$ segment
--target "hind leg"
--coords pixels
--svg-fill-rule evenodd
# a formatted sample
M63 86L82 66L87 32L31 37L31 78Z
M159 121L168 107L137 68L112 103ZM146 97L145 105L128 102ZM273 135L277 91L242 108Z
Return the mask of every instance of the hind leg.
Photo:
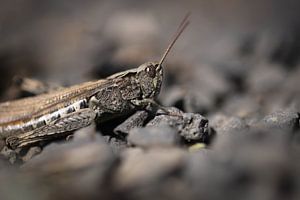
M96 116L95 112L91 109L87 108L74 113L70 113L70 114L53 122L38 129L25 133L8 137L5 142L13 149L22 147L41 141L43 141L59 137L64 135L68 132L74 130L90 125L92 123Z

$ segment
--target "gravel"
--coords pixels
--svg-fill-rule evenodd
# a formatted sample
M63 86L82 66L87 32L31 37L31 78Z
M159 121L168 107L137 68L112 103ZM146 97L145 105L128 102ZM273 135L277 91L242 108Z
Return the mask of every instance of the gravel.
M155 101L164 109L152 110L138 110L130 116L118 117L103 123L97 123L73 132L67 137L43 142L21 149L13 150L6 146L5 140L0 140L0 200L101 199L118 199L122 200L137 199L162 200L166 199L243 200L281 199L300 200L300 67L299 46L300 36L298 4L275 1L260 1L245 3L238 1L211 2L185 1L164 2L160 1L92 1L82 4L78 1L53 0L40 3L28 0L26 4L21 1L8 1L0 5L0 101L17 99L57 89L86 81L104 78L114 73L136 67L147 61L159 60L186 9L192 10L191 23L176 43L163 64L164 76L161 93Z

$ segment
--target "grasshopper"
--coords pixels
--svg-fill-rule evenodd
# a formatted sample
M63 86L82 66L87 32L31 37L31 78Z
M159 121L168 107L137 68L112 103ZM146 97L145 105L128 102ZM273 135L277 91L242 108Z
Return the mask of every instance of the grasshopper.
M104 79L84 83L49 93L13 101L4 102L0 104L0 139L5 139L7 145L13 149L20 148L38 142L55 138L77 129L90 125L95 119L100 122L141 109L145 109L149 105L159 106L155 100L159 93L163 78L163 68L162 64L176 41L189 23L187 14L184 18L179 26L177 31L164 53L159 62L147 62L136 68L114 74Z

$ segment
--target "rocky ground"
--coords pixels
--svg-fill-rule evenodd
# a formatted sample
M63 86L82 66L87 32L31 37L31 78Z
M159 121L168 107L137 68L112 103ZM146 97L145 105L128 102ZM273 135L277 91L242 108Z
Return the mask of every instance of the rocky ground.
M2 4L0 19L0 97L1 101L17 99L45 92L44 87L28 78L36 79L48 84L48 89L54 90L61 86L67 86L89 80L103 78L113 73L137 66L149 60L159 59L178 23L187 10L192 11L191 24L176 44L165 64L165 78L158 102L174 115L168 115L162 109L153 114L142 110L130 116L126 116L101 124L97 123L74 132L72 136L38 144L24 149L14 151L5 146L5 141L0 141L1 154L0 161L0 199L156 199L300 199L300 26L294 1L283 2L267 0L251 4L236 0L229 3L201 0L179 5L180 1L141 3L134 1L92 1L83 5L76 1L70 4L65 1L50 1L42 5L34 1L26 4L19 1L17 5L8 2Z

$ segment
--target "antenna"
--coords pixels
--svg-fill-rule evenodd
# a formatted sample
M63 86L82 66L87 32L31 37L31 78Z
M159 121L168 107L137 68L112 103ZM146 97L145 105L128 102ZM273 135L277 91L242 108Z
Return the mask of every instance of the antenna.
M189 24L190 23L188 19L190 15L190 12L188 12L183 19L178 27L178 28L176 32L168 46L163 55L159 63L160 66L164 61L166 57L177 40L182 33Z

